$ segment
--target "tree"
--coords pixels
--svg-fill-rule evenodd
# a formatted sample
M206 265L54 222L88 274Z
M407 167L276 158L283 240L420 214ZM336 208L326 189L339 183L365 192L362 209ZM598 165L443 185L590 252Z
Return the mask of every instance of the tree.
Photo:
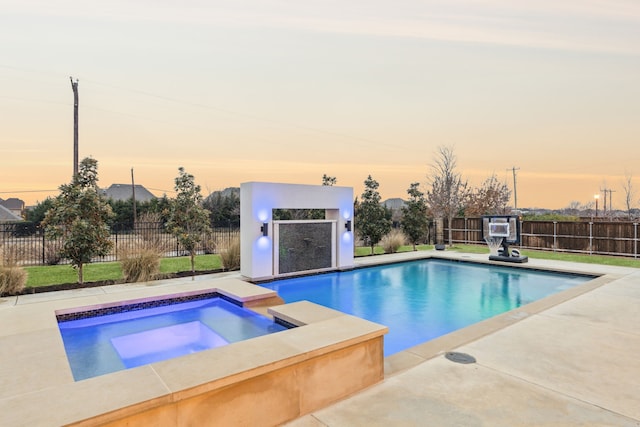
M401 227L406 235L412 243L414 252L416 249L416 244L425 237L428 231L427 205L424 193L419 190L419 183L412 183L407 191L409 195L409 199L401 210L402 212Z
M627 211L628 219L630 220L633 218L631 213L634 201L635 195L635 189L633 186L632 175L628 171L625 175L625 180L623 183L623 187L625 194L625 204Z
M179 167L179 176L175 178L175 184L174 188L177 194L175 199L171 200L168 215L168 221L166 227L169 232L176 237L178 241L189 254L191 263L192 276L195 276L195 257L197 244L202 240L204 235L211 232L209 215L211 213L206 209L202 207L203 200L200 186L195 184L193 175L186 173L183 167Z
M239 190L235 191L236 190L229 191L225 190L224 192L216 192L209 195L203 202L203 207L210 211L211 224L215 227L228 227L232 225L239 226L240 206Z
M134 228L133 207L133 199L129 198L128 200L117 200L109 199L108 202L114 214L112 221L112 225L117 225L122 228L127 230L131 230Z
M97 169L97 161L91 158L86 158L81 161L78 172L73 178L71 183L60 186L60 193L53 201L52 207L48 210L42 223L45 229L45 236L52 240L61 238L62 242L61 256L70 260L72 265L78 271L78 283L83 284L83 268L85 263L90 263L93 257L107 255L114 244L110 239L110 231L107 224L113 214L109 205L100 194L97 185L98 178Z
M325 186L333 186L337 183L337 179L336 177L332 177L325 174L323 174L322 181L322 185Z
M457 161L452 147L444 146L439 146L434 162L431 167L431 174L429 177L431 189L427 194L427 203L431 211L434 216L446 217L448 221L448 237L449 245L452 245L452 219L463 209L468 198L467 182L462 180L461 176L456 170L456 165Z
M476 216L502 214L507 214L507 206L511 196L511 192L506 184L501 184L495 174L493 174L483 182L483 184L477 190L470 192L467 204L465 208L465 214L468 216Z
M579 215L581 210L584 208L582 204L578 201L573 200L569 203L567 207L562 210L563 213L567 215L577 216Z
M365 189L362 195L362 200L356 206L355 217L357 220L359 230L362 236L367 238L371 249L371 253L374 254L374 247L381 239L385 235L391 230L391 212L379 203L381 198L378 192L379 183L370 176L364 181Z
M54 199L48 196L44 201L40 202L35 206L26 212L26 220L38 225L42 222L45 216L47 211L52 207L54 203Z

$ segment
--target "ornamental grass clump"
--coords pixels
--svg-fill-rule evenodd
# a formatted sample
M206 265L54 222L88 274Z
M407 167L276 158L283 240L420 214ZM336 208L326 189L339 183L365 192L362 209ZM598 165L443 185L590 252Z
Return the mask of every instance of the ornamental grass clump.
M24 290L27 280L27 273L23 268L19 266L20 255L18 249L14 246L0 245L0 296L5 294L14 295L19 293Z
M393 229L383 237L380 242L380 245L386 254L392 253L396 253L401 246L406 245L407 239L405 235L401 230L397 229Z
M163 247L156 242L143 240L138 240L120 251L120 258L125 282L144 282L153 280L159 276L160 272L160 262L164 252Z
M119 256L121 263L125 282L144 282L156 279L160 276L160 264L165 252L168 248L169 244L163 237L163 228L162 219L160 215L156 213L146 213L141 215L135 226L135 237L133 241L128 242L119 249Z
M232 270L236 270L240 269L240 241L239 237L234 237L228 242L227 246L220 250L220 256L223 268L229 271Z

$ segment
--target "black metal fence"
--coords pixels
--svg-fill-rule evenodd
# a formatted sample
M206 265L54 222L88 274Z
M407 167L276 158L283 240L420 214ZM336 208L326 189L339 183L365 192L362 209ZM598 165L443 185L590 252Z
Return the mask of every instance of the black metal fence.
M638 222L608 221L522 221L521 226L521 248L530 249L589 254L622 256L638 258L639 240ZM479 244L485 243L482 234L482 218L455 218L452 223L452 243ZM443 224L443 236L446 241L448 234L447 220Z
M25 222L21 223L0 223L0 246L9 251L24 265L51 265L68 263L68 260L62 259L59 254L62 244L62 240L50 240L46 238L43 230L32 223ZM128 225L115 225L111 227L111 238L113 245L111 252L107 256L95 258L93 262L105 262L118 260L124 252L134 250L144 243L152 242L163 249L165 257L175 257L187 255L187 253L175 237L167 232L160 223L136 223L135 228ZM196 252L202 254L216 253L222 248L227 247L235 238L239 238L239 227L215 227L210 234L203 235Z
M577 221L522 221L520 248L564 252L621 256L637 258L640 242L637 222ZM42 230L30 222L0 224L0 245L16 254L24 265L44 265L63 264L68 262L58 255L62 245L62 241L46 239ZM114 244L111 253L93 261L101 262L118 260L123 251L133 250L144 241L155 241L163 247L166 258L188 255L175 237L165 231L160 223L137 223L134 229L129 225L113 226L111 238ZM477 244L485 244L482 235L482 218L454 218L452 225L452 243ZM203 237L197 250L199 254L216 253L221 249L228 246L232 240L239 237L239 226L213 228L212 233ZM446 241L448 237L447 220L440 222L436 221L429 234L442 242Z

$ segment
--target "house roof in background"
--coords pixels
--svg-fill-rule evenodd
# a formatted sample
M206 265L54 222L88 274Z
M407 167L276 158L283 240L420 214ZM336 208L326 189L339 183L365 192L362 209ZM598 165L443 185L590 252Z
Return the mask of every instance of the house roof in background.
M388 208L393 209L399 209L406 205L406 203L403 199L399 198L391 198L382 202L382 204Z
M23 210L25 207L25 203L23 200L16 198L10 198L5 200L1 198L0 199L0 205L10 210Z
M23 218L15 214L10 210L4 206L0 204L0 222L6 222L23 221Z
M133 197L132 184L113 184L108 188L102 190L104 196L117 201L125 201L130 199ZM157 198L157 197L141 185L135 185L135 196L136 202L145 202Z

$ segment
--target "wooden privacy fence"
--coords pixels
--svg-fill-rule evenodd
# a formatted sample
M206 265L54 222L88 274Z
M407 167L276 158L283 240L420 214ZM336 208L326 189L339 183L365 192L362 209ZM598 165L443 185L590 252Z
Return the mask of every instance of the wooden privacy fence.
M639 245L638 222L604 221L521 221L521 248L530 249L590 254L624 256L637 258ZM454 218L452 225L452 243L477 244L484 244L482 233L482 218ZM448 232L447 221L443 220L443 235L446 242L448 238Z

